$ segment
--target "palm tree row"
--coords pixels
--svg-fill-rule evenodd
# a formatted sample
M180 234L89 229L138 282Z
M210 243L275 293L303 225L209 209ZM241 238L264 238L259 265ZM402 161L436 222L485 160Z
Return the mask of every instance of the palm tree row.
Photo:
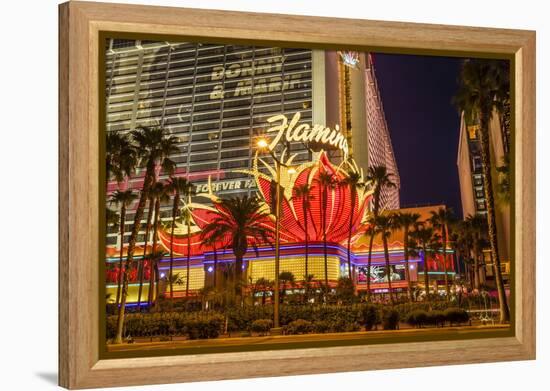
M158 264L164 253L158 250L158 232L161 222L160 212L162 203L170 201L170 194L174 194L172 208L171 238L173 239L176 219L179 214L179 205L183 194L188 205L192 192L192 185L183 178L172 177L175 167L175 163L170 159L170 155L178 151L177 145L178 139L167 134L164 128L140 127L128 134L110 133L107 137L106 165L108 178L114 178L119 184L132 176L137 169L145 170L142 186L137 193L132 190L116 191L110 202L120 205L120 235L121 241L119 259L119 270L117 296L118 314L116 343L120 343L122 339L126 301L128 293L128 273L134 262L134 254L147 204L149 203L142 260L138 265L139 288L138 293L138 308L141 307L146 262L150 265L148 302L151 308L154 299L159 297L159 276ZM127 208L138 198L127 246L125 264L123 265L123 251ZM167 279L170 286L170 296L173 297L173 284L175 280L173 274L173 245L170 249L170 271ZM167 184L158 180L159 174L166 174L172 176ZM148 254L148 242L152 224L153 237L150 254ZM188 271L186 293L188 294L189 271ZM190 232L190 218L186 224ZM188 245L188 265L190 258L190 250Z
M503 61L480 59L465 60L462 66L459 89L455 98L456 105L468 123L479 125L479 142L481 155L483 184L487 214L488 239L495 268L495 277L499 299L501 322L509 321L510 317L501 269L501 260L497 240L497 230L493 181L491 173L492 167L490 149L490 140L489 123L495 112L501 115L504 109L509 103L509 94L510 88L508 68Z

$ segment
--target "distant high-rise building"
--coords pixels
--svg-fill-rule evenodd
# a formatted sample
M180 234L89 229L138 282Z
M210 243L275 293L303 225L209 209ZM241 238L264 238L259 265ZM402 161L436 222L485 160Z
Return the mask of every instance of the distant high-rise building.
M378 166L385 166L397 187L392 188L384 188L381 195L380 209L393 210L400 208L400 178L395 158L375 73L372 53L359 53L357 57L358 61L354 66L345 65L339 57L338 53L328 51L326 55L327 69L327 121L328 125L340 124L347 133L351 148L351 155L358 165L366 174L369 167Z
M459 176L462 207L462 213L465 218L470 215L487 215L487 205L485 196L480 145L479 125L475 123L468 123L462 114L461 119L457 163ZM505 166L505 157L510 154L509 137L509 106L502 114L494 110L489 123L489 133L493 188L493 192L495 196L495 214L497 226L497 238L504 276L508 278L511 252L510 247L510 206L506 201L499 198L497 188L499 177L497 167ZM493 276L492 261L489 253L487 250L485 272L488 277Z

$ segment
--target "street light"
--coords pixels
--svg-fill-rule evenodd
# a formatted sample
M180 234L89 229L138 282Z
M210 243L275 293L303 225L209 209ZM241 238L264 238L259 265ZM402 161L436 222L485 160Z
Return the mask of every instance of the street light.
M287 168L287 172L291 175L296 173L296 169L283 163L276 157L272 150L268 148L268 143L264 138L260 138L257 142L257 145L260 150L267 150L275 162L276 166L276 199L275 216L276 220L275 245L275 268L274 311L273 334L278 333L280 330L279 314L280 296L279 288L280 260L280 205L281 197L280 192L281 170L281 166Z

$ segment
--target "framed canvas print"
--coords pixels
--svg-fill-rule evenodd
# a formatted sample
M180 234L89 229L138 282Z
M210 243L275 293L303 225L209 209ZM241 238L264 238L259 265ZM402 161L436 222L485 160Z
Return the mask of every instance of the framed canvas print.
M84 388L528 359L535 358L535 32L526 31L80 2L60 4L60 385L69 388Z

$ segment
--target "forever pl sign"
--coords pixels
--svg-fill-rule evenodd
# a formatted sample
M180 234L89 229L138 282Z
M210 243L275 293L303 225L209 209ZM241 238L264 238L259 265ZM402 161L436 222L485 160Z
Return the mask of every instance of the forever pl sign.
M315 142L330 145L338 148L343 151L345 160L348 156L348 145L346 137L340 132L338 124L335 129L331 129L323 125L314 124L313 127L306 123L298 124L301 117L301 112L296 112L289 124L287 116L280 114L268 118L267 123L279 123L267 129L268 134L272 132L276 134L268 148L272 151L284 135L287 142Z

